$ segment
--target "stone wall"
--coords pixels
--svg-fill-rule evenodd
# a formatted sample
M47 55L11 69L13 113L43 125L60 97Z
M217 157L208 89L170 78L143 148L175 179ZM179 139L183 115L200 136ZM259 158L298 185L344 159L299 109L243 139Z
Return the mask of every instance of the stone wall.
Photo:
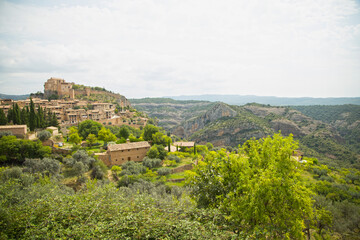
M187 165L179 166L179 167L172 169L172 173L177 173L182 172L186 170L190 170L193 169L193 164L189 164Z
M3 125L5 126L0 126L0 132L10 132L14 135L18 137L24 137L26 135L27 131L27 126L25 125Z
M111 164L108 153L106 152L102 153L96 153L95 156L97 156L99 160L103 161L105 165L110 166L111 166Z

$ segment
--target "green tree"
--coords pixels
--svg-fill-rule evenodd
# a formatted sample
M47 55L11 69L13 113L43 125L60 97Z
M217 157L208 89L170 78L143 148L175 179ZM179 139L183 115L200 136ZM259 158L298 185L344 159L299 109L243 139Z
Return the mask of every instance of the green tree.
M98 139L104 141L106 143L112 141L116 141L117 138L116 137L110 130L103 127L98 133Z
M284 138L279 134L275 134L273 138L269 137L264 139L247 141L240 150L239 154L227 154L225 150L218 152L210 152L199 164L195 169L195 174L188 179L193 188L192 193L200 206L221 209L236 232L244 238L249 237L267 239L283 239L290 238L299 239L304 238L303 230L305 226L305 219L312 219L312 201L310 197L311 192L304 185L301 175L301 165L292 158L292 152L297 149L297 144L291 136Z
M50 155L51 151L50 147L44 147L40 141L35 141L28 140L18 139L14 136L4 136L0 138L0 161L6 161L10 163L17 163L15 162L21 163L27 158L42 158Z
M154 145L157 149L159 153L158 158L161 158L159 159L164 160L166 157L168 153L165 149L166 148L162 145Z
M143 139L146 141L152 141L153 139L153 135L157 133L158 131L159 133L159 131L158 127L157 127L153 125L149 124L144 127Z
M23 124L29 125L29 110L27 106L26 106L24 107L23 107L20 113L21 121L22 125Z
M85 140L90 133L97 135L95 136L98 136L98 133L102 127L102 124L94 121L92 120L84 120L86 121L82 121L79 125L78 131L80 136Z
M38 106L37 112L36 116L37 115L38 124L37 125L38 128L44 128L46 127L44 115L44 112L41 106Z
M36 118L35 107L31 97L30 98L30 104L29 121L29 125L30 131L34 131L36 127Z
M21 119L20 110L18 104L16 103L17 104L13 104L13 113L12 117L13 119L11 120L14 122L12 123L16 125L21 124Z
M119 131L119 137L121 138L128 139L130 135L130 133L127 127L123 126L122 126Z
M77 145L80 144L82 139L81 138L77 132L70 134L69 137L69 142L70 142Z
M92 146L97 140L96 136L94 135L96 134L89 134L87 138L86 139L87 144L90 146Z
M47 140L51 137L51 133L49 131L45 130L44 130L40 132L39 132L37 136L39 140L40 139L41 141L45 141Z
M160 132L156 132L156 133L152 135L152 140L154 145L155 144L166 146L167 146L169 142L171 144L172 141L170 137L167 136Z
M49 125L49 126L53 126L58 127L59 125L57 118L55 113L52 113L51 118Z
M7 122L10 123L13 121L13 116L14 112L13 114L13 108L9 108L7 114Z
M5 114L3 110L4 109L0 109L0 125L6 125L7 123L7 119Z
M159 156L159 151L158 151L156 146L152 146L147 153L147 156L152 159L158 158Z

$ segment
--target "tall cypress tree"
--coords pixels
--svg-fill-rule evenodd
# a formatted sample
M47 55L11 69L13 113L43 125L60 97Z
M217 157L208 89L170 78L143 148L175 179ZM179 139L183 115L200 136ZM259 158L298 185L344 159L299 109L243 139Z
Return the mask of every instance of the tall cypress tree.
M29 127L29 114L28 116L29 111L27 106L25 107L23 107L20 113L21 117L21 123L24 124L28 125Z
M0 109L0 125L6 125L7 123L7 119L4 111L2 110L4 109Z
M32 98L30 98L30 104L29 121L29 125L30 131L34 131L36 127L36 116L34 104L32 100Z
M45 125L44 112L41 106L38 106L37 114L38 122L38 126L36 127L41 128L45 128Z
M8 123L12 123L13 121L14 110L12 106L11 108L9 108L7 115L7 121Z
M55 112L54 114L53 112L51 122L50 121L50 126L53 126L58 127L59 125Z
M21 121L20 109L17 103L14 105L13 106L13 123L15 124L19 124L23 123Z

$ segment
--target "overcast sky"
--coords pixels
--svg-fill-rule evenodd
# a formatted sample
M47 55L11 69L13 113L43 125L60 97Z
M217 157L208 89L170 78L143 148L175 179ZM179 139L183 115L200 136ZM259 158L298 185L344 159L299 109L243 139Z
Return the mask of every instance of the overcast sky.
M99 86L124 95L128 98L204 94L227 94L302 97L360 97L360 1L346 0L215 0L162 0L80 1L48 0L8 1L0 0L0 93L11 94L26 94L32 92L43 91L43 84L49 77L59 77L71 82L92 86Z

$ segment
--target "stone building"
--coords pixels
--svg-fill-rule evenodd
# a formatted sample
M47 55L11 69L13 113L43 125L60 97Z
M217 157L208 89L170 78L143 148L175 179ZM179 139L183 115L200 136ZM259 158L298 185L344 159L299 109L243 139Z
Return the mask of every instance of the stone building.
M107 151L104 153L100 153L96 154L99 158L101 160L108 166L117 165L121 165L129 161L136 161L134 162L142 161L145 156L150 148L150 144L145 141L141 141L143 142L129 142L122 144L117 144L109 145Z
M72 92L72 87L73 83L68 83L63 79L58 78L54 78L52 77L45 82L44 86L44 90L45 98L47 98L54 94L59 95L57 96L62 96L66 95L70 96Z
M196 142L174 142L173 145L177 147L185 147L190 148L194 147L195 143Z
M25 125L3 125L5 126L0 126L0 132L10 132L15 136L23 138L27 133L27 126Z

